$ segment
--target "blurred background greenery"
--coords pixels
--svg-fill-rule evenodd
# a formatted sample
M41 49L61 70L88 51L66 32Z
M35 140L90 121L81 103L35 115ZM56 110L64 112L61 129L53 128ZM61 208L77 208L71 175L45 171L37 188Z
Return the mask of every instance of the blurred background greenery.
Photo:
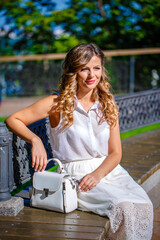
M88 1L82 0L65 0L67 1L57 0L0 0L0 56L21 55L59 53L67 52L71 48L77 44L91 42L95 43L103 50L128 49L142 49L160 47L159 35L160 29L160 0L137 0L133 1L121 0L92 0ZM61 67L63 60L45 60L39 61L30 61L0 62L0 87L2 96L32 96L45 95L50 93L57 88L59 79L61 74ZM149 55L134 55L134 87L131 91L140 91L153 88L158 88L160 84L159 78L160 74L160 63L159 54L153 54ZM131 60L130 56L119 56L106 59L105 65L111 78L111 82L115 94L129 93Z

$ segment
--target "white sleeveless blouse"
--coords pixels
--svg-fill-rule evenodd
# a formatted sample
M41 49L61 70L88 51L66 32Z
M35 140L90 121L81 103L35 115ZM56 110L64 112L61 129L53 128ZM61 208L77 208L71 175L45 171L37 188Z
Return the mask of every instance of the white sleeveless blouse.
M62 125L63 117L61 117L59 124L54 128L50 128L50 137L51 145L54 157L56 157L62 161L71 162L71 161L84 160L90 159L98 157L107 156L108 154L108 143L110 132L110 127L108 123L104 120L100 125L99 122L100 114L99 103L97 100L90 109L88 113L84 110L82 106L79 102L77 98L76 99L77 103L76 108L73 113L74 120L73 125L67 128L63 129Z

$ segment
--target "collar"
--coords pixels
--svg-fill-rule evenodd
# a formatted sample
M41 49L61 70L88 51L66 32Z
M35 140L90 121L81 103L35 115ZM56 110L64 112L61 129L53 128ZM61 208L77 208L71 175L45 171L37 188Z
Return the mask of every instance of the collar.
M75 109L78 109L86 113L86 112L83 107L78 100L77 96L75 95L74 95L76 107ZM95 110L99 109L100 105L99 101L95 101L91 107L89 111L90 113L91 110Z

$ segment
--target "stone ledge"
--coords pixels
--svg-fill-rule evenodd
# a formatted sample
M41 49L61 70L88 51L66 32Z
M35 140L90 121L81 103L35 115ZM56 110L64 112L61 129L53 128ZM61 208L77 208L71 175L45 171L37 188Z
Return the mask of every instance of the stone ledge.
M160 205L160 190L159 192L160 186L160 181L158 184L151 189L148 193L148 195L153 204L154 210L158 208Z
M160 183L160 163L159 165L159 169L155 168L155 170L154 168L155 172L151 171L148 173L150 174L148 178L141 184L142 188L148 193L150 191L159 183Z
M18 197L12 197L10 200L6 201L0 201L0 215L9 216L17 216L17 215L24 207L24 200L22 198Z

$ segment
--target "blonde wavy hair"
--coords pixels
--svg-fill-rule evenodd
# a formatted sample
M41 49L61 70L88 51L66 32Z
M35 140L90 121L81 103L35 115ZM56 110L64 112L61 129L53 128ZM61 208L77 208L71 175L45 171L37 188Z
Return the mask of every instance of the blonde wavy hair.
M93 91L92 96L92 101L98 100L100 103L101 116L100 119L99 124L105 120L111 127L115 125L119 114L117 106L112 95L109 90L111 86L109 83L109 78L107 75L106 70L104 66L104 55L100 48L96 45L92 43L88 44L80 44L71 49L66 56L63 65L63 73L60 80L59 90L60 94L57 107L57 111L63 115L64 121L64 127L68 127L72 125L74 120L73 117L73 112L76 107L75 97L74 97L77 93L78 89L77 78L77 74L81 68L82 68L90 61L93 56L97 56L101 59L102 67L102 75L100 81L96 87Z

